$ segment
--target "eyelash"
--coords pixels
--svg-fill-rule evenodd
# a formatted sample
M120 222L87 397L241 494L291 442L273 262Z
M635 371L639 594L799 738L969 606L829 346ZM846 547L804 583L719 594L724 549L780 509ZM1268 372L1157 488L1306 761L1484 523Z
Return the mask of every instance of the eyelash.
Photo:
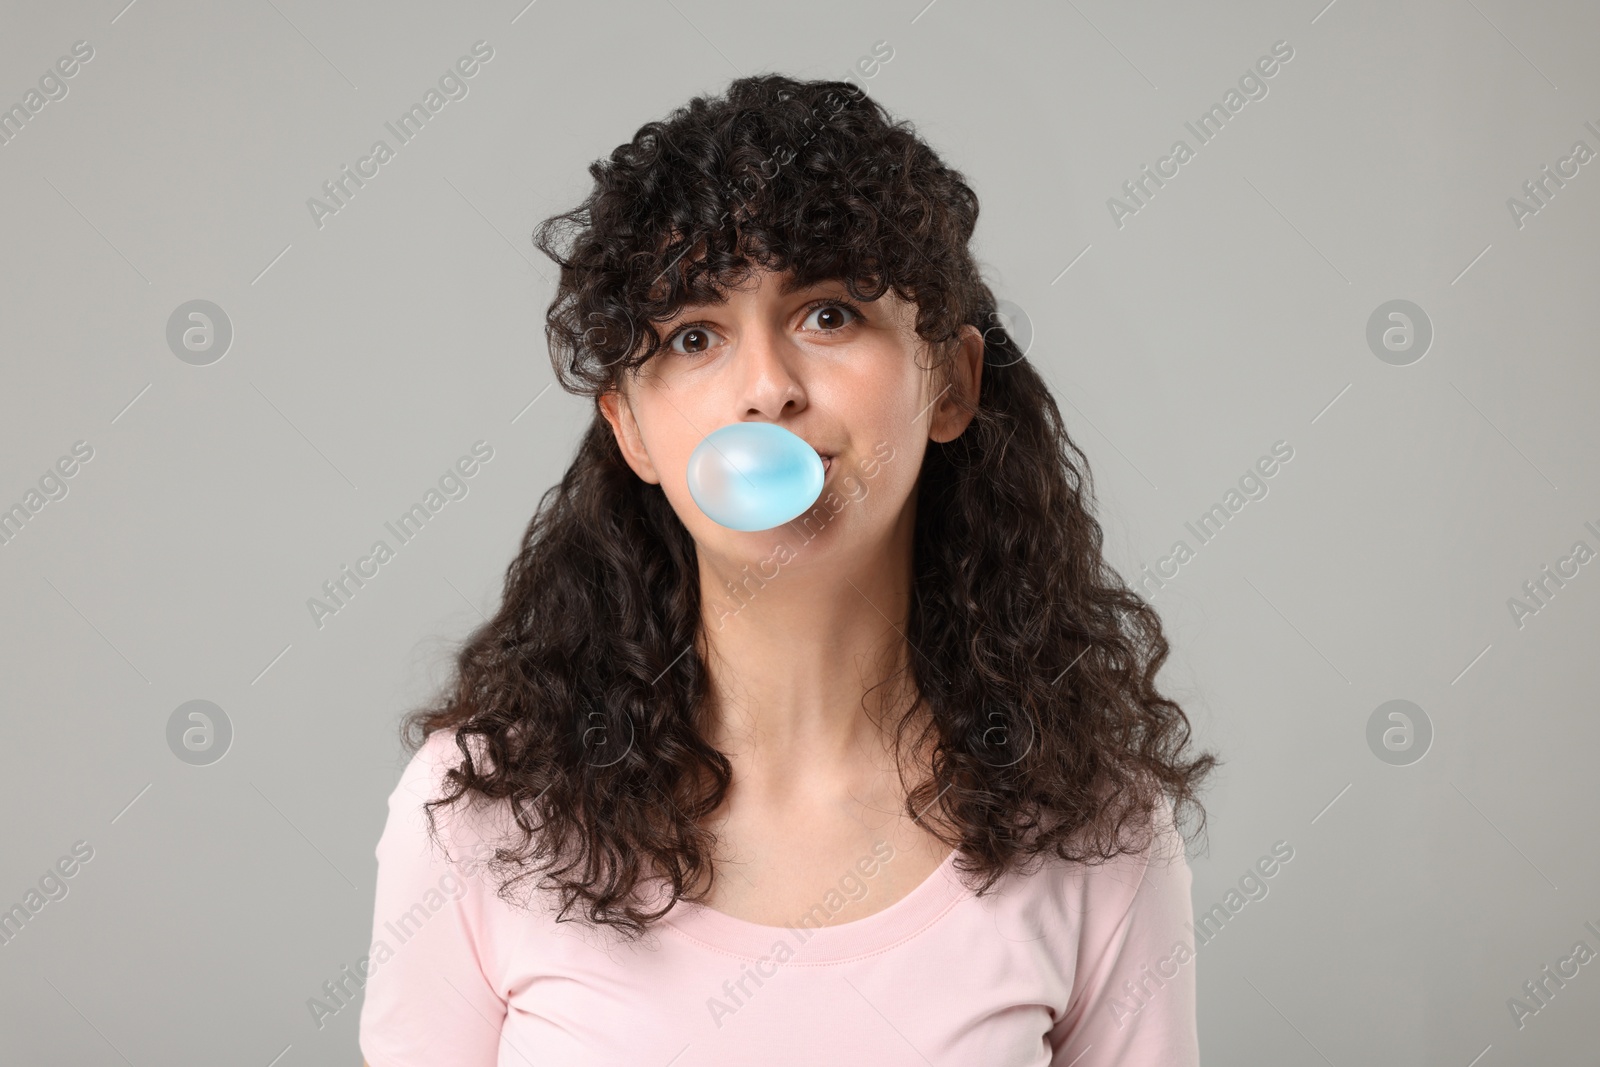
M824 307L838 307L846 309L854 317L843 326L832 330L819 331L825 333L838 333L863 320L864 316L855 304L847 300L832 298L824 298L810 303L804 310L804 319L808 319L817 310ZM715 330L710 323L704 322L690 322L680 326L664 340L663 347L674 356L696 356L704 353L689 353L679 352L671 347L680 335L695 329Z

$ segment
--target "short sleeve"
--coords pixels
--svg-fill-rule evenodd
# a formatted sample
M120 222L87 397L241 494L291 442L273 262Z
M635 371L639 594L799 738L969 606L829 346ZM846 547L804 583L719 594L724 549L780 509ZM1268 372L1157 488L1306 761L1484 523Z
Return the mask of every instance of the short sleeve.
M495 1067L507 1005L492 981L493 965L486 957L485 914L494 889L471 871L484 846L465 828L473 824L459 814L465 801L435 809L440 843L430 838L423 802L443 795L443 773L460 762L452 730L433 733L410 761L388 800L388 817L376 850L378 864L372 937L359 1029L359 1047L369 1067Z
M1053 1067L1199 1067L1196 1009L1196 960L1192 932L1191 873L1180 836L1172 829L1170 804L1150 848L1137 856L1142 869L1127 909L1105 916L1105 903L1127 898L1126 879L1117 872L1130 870L1116 862L1092 870L1087 879L1101 883L1086 892L1085 940L1081 941L1073 992L1063 1019L1049 1032Z

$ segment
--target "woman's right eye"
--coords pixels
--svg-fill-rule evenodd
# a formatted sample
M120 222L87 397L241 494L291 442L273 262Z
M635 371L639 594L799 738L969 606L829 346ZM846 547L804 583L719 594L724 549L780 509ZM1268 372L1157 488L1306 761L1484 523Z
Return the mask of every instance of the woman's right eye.
M678 330L669 341L669 347L674 353L690 355L700 354L715 343L712 339L718 336L715 332L704 326L691 326Z

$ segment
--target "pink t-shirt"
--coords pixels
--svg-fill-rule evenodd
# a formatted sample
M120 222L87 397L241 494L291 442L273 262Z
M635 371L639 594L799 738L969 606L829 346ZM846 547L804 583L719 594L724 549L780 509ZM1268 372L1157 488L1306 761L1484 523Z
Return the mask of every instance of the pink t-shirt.
M914 1067L1195 1067L1198 1062L1190 871L1168 809L1157 848L1088 868L1051 860L1028 875L1010 872L980 899L962 884L952 856L908 895L876 913L843 924L819 925L845 902L872 893L874 876L896 856L886 843L856 862L808 914L787 926L758 925L682 900L635 945L574 921L556 923L547 901L535 894L533 911L498 899L495 876L480 867L498 823L489 808L436 810L448 860L431 844L421 803L443 794L442 772L459 762L453 731L439 731L412 759L389 799L389 819L375 851L379 862L372 947L366 963L359 1046L370 1067L733 1067L853 1063Z

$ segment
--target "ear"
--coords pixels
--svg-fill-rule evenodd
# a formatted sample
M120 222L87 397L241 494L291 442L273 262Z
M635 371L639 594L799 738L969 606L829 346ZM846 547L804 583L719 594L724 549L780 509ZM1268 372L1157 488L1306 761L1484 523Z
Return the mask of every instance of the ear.
M980 390L984 350L983 335L974 325L964 324L957 340L957 350L951 360L948 371L950 383L935 404L929 430L930 439L942 444L960 436L972 419Z
M654 484L660 484L661 480L645 448L630 404L625 395L617 391L610 391L596 398L597 407L610 425L622 455L633 471L644 481Z

